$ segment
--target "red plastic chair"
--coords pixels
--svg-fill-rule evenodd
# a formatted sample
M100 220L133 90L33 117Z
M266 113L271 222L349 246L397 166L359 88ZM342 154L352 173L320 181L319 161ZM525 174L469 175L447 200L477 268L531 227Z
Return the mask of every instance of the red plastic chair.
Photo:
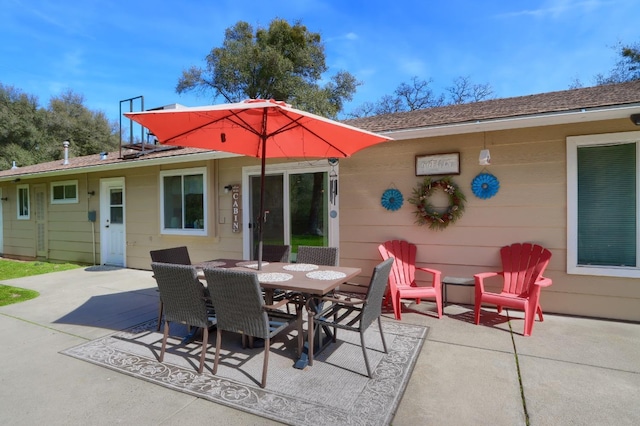
M407 241L395 240L381 244L378 249L384 261L391 256L395 258L389 278L388 299L391 299L393 309L397 320L401 320L401 303L400 299L415 299L416 303L420 303L420 299L435 299L439 319L442 315L441 271L428 268L416 267L415 263L417 247ZM415 271L426 272L432 276L432 286L417 286L415 279Z
M546 287L552 285L552 280L542 276L551 258L551 251L540 246L528 243L518 243L503 247L500 249L503 271L475 274L475 324L479 324L481 304L486 303L496 305L500 314L503 306L524 311L525 319L524 336L530 336L537 312L541 323L543 319L542 310L539 304L539 296L542 287ZM494 293L485 291L484 280L499 275L503 277L503 287L501 293Z

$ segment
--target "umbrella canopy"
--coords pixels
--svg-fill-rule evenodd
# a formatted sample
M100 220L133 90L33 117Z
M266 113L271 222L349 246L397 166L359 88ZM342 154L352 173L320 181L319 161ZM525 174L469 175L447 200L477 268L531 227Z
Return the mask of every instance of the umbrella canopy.
M264 190L265 158L319 158L346 157L366 147L392 139L294 108L285 103L272 100L248 100L243 102L197 107L124 113L124 115L148 129L157 137L160 143L169 145L194 147L246 155L262 159L260 205L260 215L258 221L258 234L259 238L258 263L260 268L262 257L262 219L264 215Z

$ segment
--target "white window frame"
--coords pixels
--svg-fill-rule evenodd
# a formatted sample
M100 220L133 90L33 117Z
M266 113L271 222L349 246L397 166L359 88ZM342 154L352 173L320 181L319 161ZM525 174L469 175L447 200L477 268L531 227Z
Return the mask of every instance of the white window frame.
M200 167L196 168L191 168L160 171L160 181L159 185L160 191L160 204L159 208L160 216L160 230L161 234L172 235L199 236L206 236L207 234L209 220L208 197L208 186L207 167ZM202 174L203 184L203 217L204 223L202 228L196 228L192 229L188 228L176 229L164 227L165 220L164 213L164 178L171 176L197 175Z
M325 172L329 175L333 171L339 174L339 164L332 167L328 164L327 159L302 162L295 162L266 165L265 174L282 174L285 182L289 182L289 174ZM242 210L242 219L244 224L251 223L250 213L250 184L249 182L252 176L260 176L261 172L261 166L247 166L242 168L242 187L248 190L242 192L242 205L247 207ZM331 211L339 212L339 195L332 206L329 202L327 214L329 238L328 239L328 246L335 247L339 247L339 214L332 215ZM251 233L249 229L247 232L243 232L243 257L247 259L251 258ZM284 216L290 218L289 192L285 191L283 198ZM290 241L291 236L290 221L285 219L284 232L285 241Z
M65 181L52 182L50 186L50 204L71 204L79 202L79 198L78 181L76 180L69 180ZM75 186L76 192L75 198L54 199L54 188L60 186L64 187L69 186Z
M640 131L629 132L567 137L567 270L567 274L617 277L640 278L640 206L636 206L637 215L636 222L636 243L638 260L635 267L594 266L578 264L578 233L577 229L578 207L578 177L577 156L578 148L588 146L618 145L619 144L636 143L636 205L640 199Z
M21 184L16 186L17 214L17 220L30 220L30 214L31 210L30 205L30 190L28 184ZM27 214L21 214L21 201L20 194L22 189L26 189L27 210Z

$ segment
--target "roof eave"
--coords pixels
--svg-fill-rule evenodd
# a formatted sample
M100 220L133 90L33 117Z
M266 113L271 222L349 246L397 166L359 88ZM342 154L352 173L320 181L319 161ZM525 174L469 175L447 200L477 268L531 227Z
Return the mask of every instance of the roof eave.
M130 161L121 161L104 164L96 164L85 166L73 167L73 164L68 168L49 171L17 173L6 176L0 177L0 183L11 181L15 181L16 179L52 177L69 175L73 174L115 170L120 170L133 168L169 164L176 164L197 161L228 158L240 156L239 155L220 151L205 152L186 154L151 159L145 158L141 158Z
M378 131L379 134L389 136L396 140L403 140L430 137L443 136L481 132L506 130L555 125L615 119L628 118L631 114L640 113L640 103L609 107L546 113L465 122L386 131Z

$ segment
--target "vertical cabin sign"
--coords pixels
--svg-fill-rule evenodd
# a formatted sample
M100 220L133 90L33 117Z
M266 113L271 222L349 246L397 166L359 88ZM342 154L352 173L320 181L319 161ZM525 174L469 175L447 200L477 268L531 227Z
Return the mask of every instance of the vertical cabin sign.
M232 185L232 232L236 233L241 231L240 222L240 185Z

